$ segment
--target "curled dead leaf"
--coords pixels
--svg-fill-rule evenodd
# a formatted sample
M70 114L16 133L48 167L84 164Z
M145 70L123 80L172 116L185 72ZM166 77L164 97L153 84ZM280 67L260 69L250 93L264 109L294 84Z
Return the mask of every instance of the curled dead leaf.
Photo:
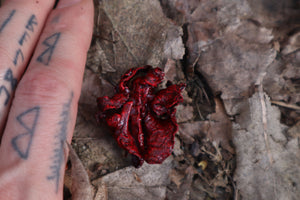
M81 200L83 199L88 200L92 200L93 198L92 189L87 172L84 167L83 164L70 144L67 143L68 146L70 151L69 154L72 165L72 175L71 173L72 179L72 185L71 189L72 197L73 200Z
M212 141L216 142L217 146L219 144L226 150L233 154L235 153L235 149L231 146L230 142L232 139L232 125L230 120L226 113L226 111L222 102L220 98L215 98L215 103L216 105L215 109L215 113L211 114L208 129L208 138Z

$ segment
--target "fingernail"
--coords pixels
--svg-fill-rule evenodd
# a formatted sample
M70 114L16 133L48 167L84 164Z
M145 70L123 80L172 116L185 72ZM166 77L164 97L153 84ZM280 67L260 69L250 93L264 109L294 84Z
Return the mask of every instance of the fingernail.
M82 0L60 0L58 3L57 8L60 8L69 7L81 1Z

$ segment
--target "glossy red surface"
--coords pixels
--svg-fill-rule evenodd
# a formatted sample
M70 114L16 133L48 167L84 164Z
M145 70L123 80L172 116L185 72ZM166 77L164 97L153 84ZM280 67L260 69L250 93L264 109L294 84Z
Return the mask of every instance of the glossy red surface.
M133 155L133 163L136 167L140 167L145 161L151 164L158 164L163 162L172 152L174 145L174 138L178 128L176 121L176 105L183 101L181 91L185 88L185 84L171 85L164 89L157 91L157 87L162 81L164 77L163 71L159 68L154 68L149 65L130 69L122 76L117 89L117 93L111 98L107 96L97 98L99 110L97 116L98 120L104 120L111 129L114 136L117 141L119 146L126 150Z

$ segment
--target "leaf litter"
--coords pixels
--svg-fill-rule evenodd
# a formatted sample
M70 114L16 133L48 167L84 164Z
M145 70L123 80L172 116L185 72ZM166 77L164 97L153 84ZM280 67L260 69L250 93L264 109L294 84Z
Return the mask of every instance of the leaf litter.
M132 0L95 0L95 20L94 35L88 56L78 114L72 145L83 163L92 185L95 199L239 199L297 199L300 190L299 145L300 94L299 80L300 76L299 25L299 5L291 0L280 0L275 4L270 0L212 0L148 0L144 1ZM167 78L174 83L187 82L187 87L183 94L184 102L178 109L177 114L179 130L176 136L173 154L161 165L145 165L139 169L132 168L129 156L118 147L107 127L97 123L94 116L97 110L96 97L112 94L121 74L133 67L138 67L147 64L163 68Z

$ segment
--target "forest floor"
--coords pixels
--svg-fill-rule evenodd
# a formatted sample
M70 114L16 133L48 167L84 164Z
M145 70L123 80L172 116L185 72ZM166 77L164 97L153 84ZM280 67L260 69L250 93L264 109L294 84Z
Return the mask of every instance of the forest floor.
M300 195L300 26L300 2L289 0L280 0L275 2L271 0L107 0L99 1L95 0L95 19L94 36L89 50L78 114L72 145L80 160L71 159L72 168L82 168L81 172L71 173L71 167L66 171L65 182L65 199L69 199L71 190L84 193L92 186L91 197L85 196L80 199L111 200L197 200L298 199ZM104 95L112 96L122 74L132 67L138 67L146 64L162 68L165 73L165 79L177 83L185 82L187 86L183 93L184 102L177 107L177 119L179 130L175 137L175 145L172 155L160 165L150 165L146 163L138 169L132 166L130 154L121 149L106 126L96 121L97 106L96 99Z

